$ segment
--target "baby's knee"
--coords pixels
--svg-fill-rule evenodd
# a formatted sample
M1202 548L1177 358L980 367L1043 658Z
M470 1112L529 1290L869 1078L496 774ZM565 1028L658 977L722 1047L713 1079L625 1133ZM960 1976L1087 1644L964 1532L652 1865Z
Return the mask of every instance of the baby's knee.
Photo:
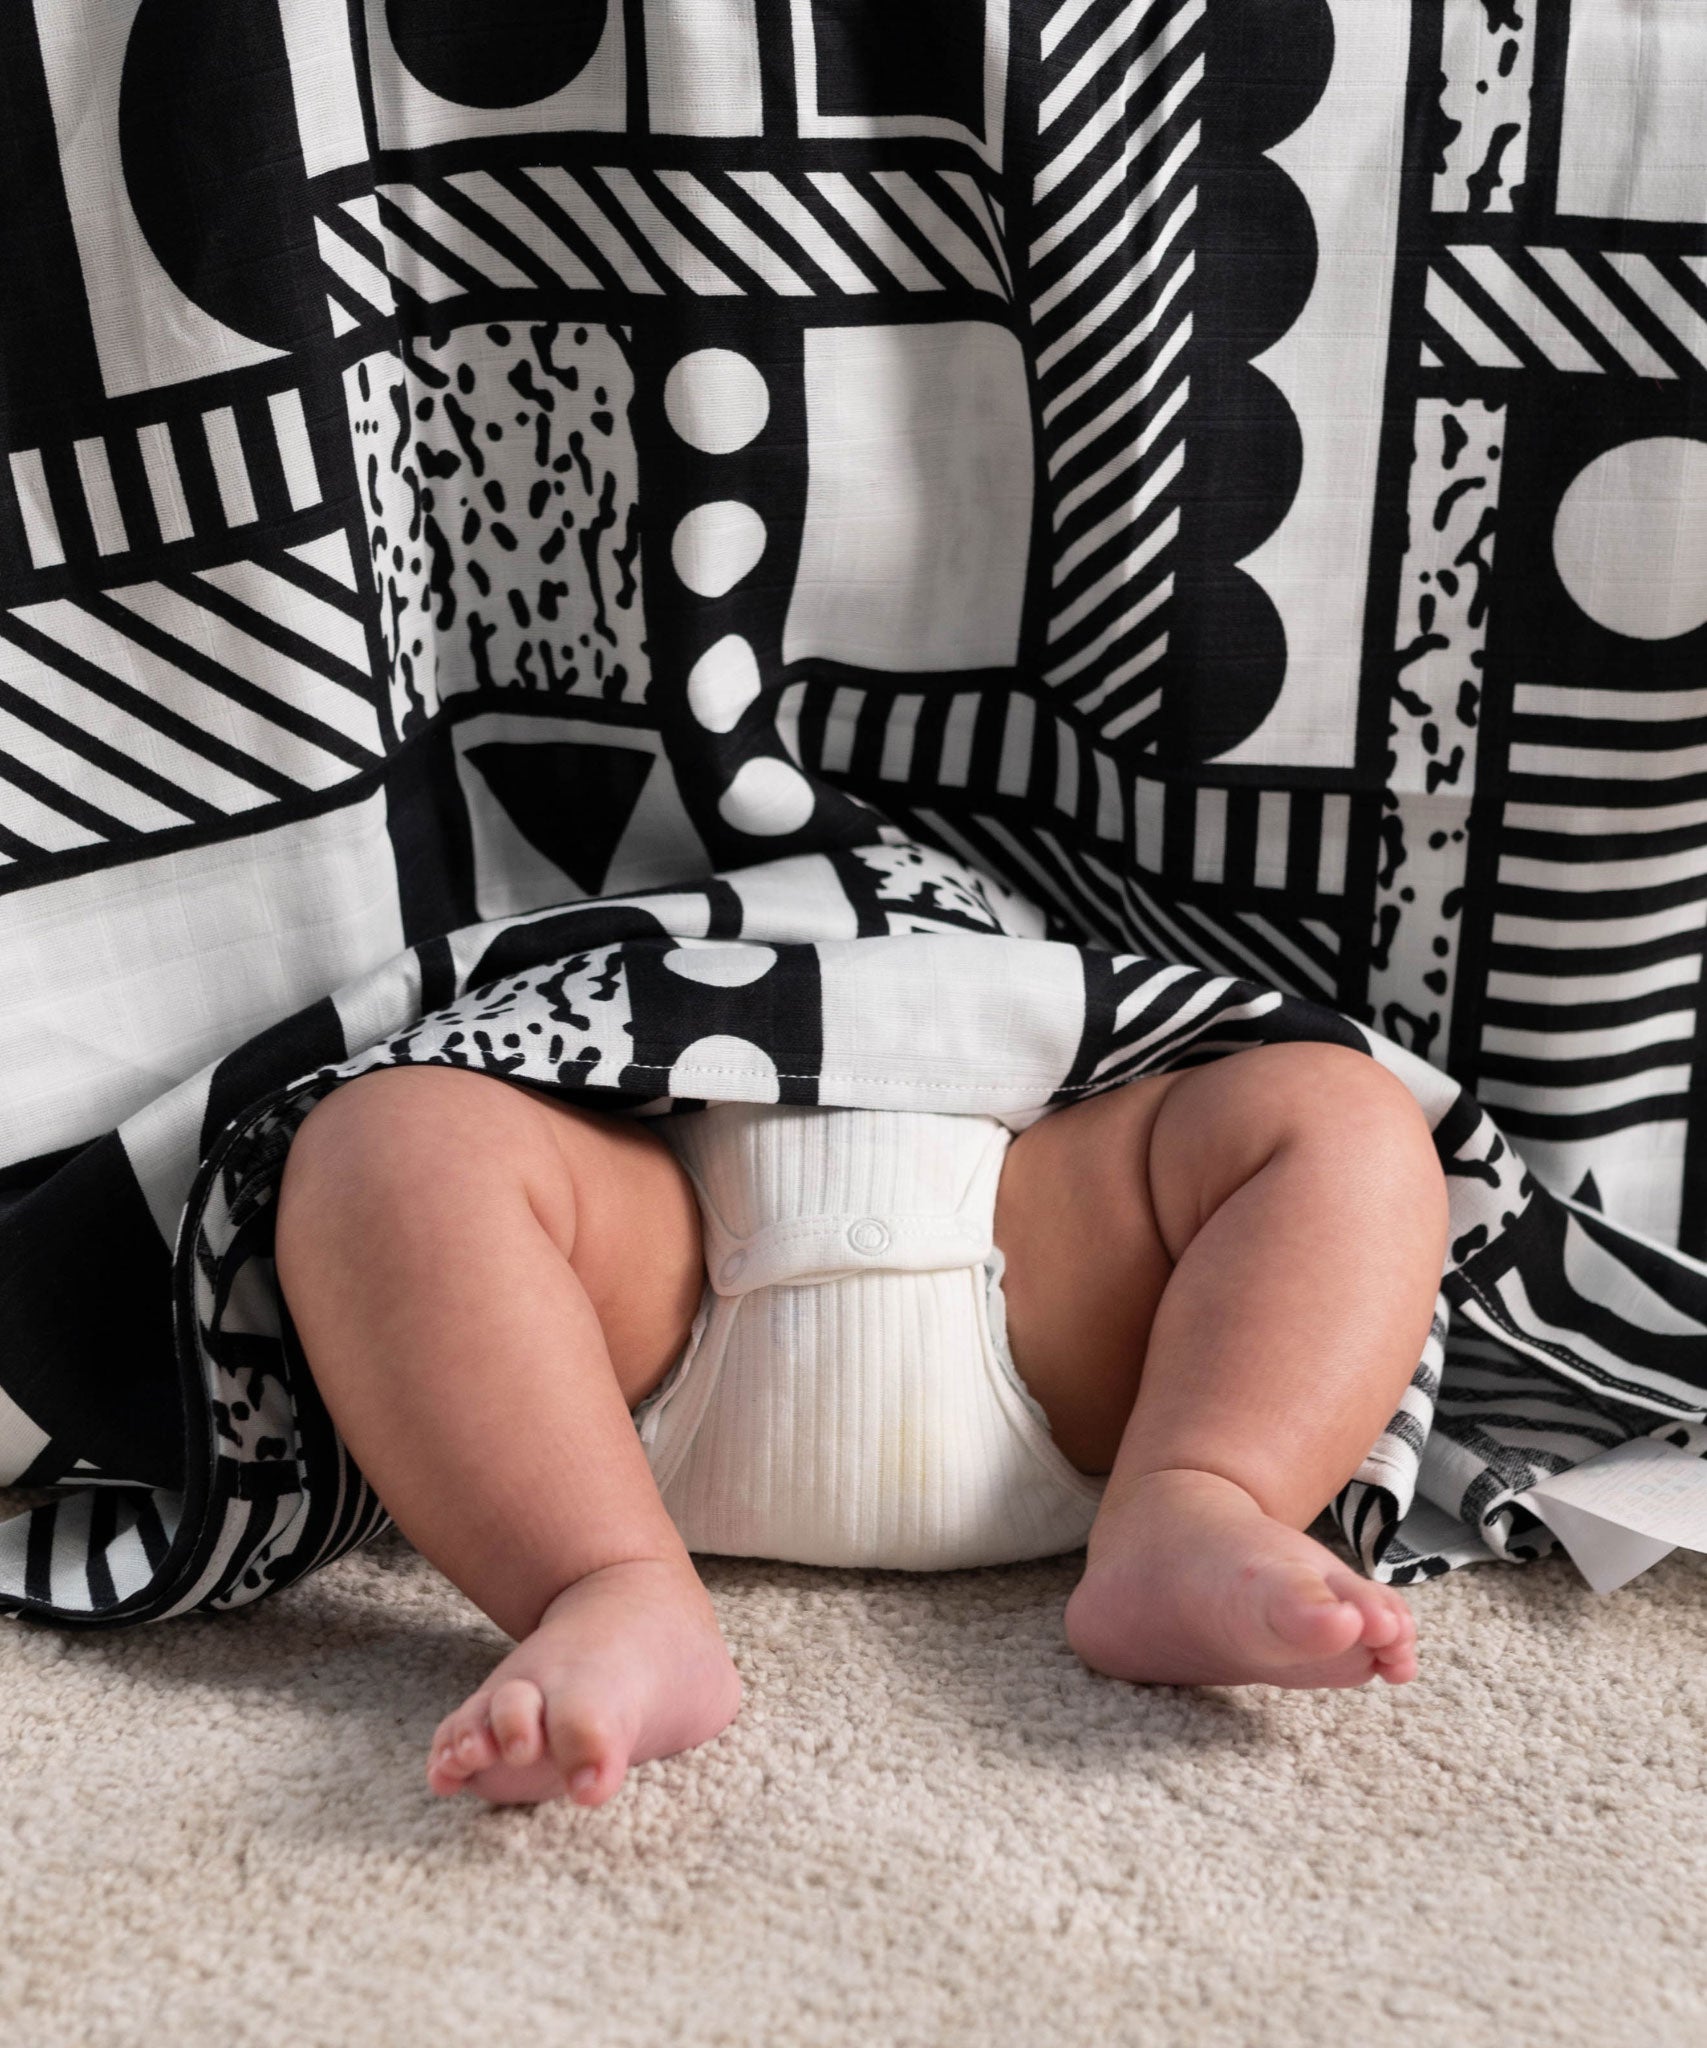
M403 1200L415 1211L432 1205L436 1194L465 1196L473 1183L525 1173L540 1142L525 1104L507 1083L463 1069L422 1065L375 1068L341 1083L314 1105L293 1134L280 1182L278 1222L281 1229L336 1228L357 1210L390 1209Z
M1346 1199L1416 1204L1419 1218L1446 1226L1446 1182L1425 1114L1405 1084L1370 1055L1349 1047L1317 1042L1290 1042L1251 1048L1193 1072L1191 1088L1178 1090L1163 1112L1170 1126L1162 1135L1177 1152L1183 1143L1205 1183L1210 1209L1276 1158L1304 1167Z
M1437 1211L1444 1231L1446 1211L1445 1175L1424 1110L1404 1083L1374 1057L1349 1046L1299 1042L1261 1049L1272 1057L1259 1085L1269 1100L1268 1113L1280 1145L1315 1156L1323 1171L1372 1201L1418 1205L1422 1219Z

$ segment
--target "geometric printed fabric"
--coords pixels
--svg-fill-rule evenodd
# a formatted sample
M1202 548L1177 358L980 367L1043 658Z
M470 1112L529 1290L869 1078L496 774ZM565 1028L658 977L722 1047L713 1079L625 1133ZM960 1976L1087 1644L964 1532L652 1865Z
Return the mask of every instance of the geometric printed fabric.
M1551 1541L1513 1501L1533 1477L1654 1427L1701 1440L1707 1199L1707 32L1690 0L1499 7L1475 0L918 0L904 15L816 0L605 0L571 9L408 0L27 0L0 13L7 139L0 389L0 1475L80 1488L0 1535L0 1604L113 1621L256 1597L371 1535L380 1513L291 1363L267 1256L269 1189L310 1077L391 1056L518 1062L478 1026L480 972L514 977L607 945L633 1030L671 1047L663 1074L612 1061L603 1014L539 1081L656 1113L721 1092L674 1065L743 1010L731 988L653 969L658 940L774 947L782 1045L730 1025L787 1100L859 1094L825 1059L823 977L861 946L899 1044L930 1055L945 944L973 991L1009 986L1015 945L1080 970L1020 1005L1022 1050L971 1044L1016 1120L1116 1077L1188 984L1239 1034L1335 1037L1393 1063L1429 1107L1443 1155L1479 1187L1408 1402L1336 1507L1367 1568L1400 1578ZM1162 1033L1159 1063L1228 1049L1195 1025Z

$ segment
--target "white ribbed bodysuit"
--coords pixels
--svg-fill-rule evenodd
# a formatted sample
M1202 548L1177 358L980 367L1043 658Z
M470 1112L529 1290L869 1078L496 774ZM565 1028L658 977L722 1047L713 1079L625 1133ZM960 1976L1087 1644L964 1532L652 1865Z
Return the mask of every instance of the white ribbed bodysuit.
M1059 1554L1084 1543L1106 1482L1077 1472L1060 1450L1007 1352L1000 1276L1004 1262L991 1237L996 1188L1011 1129L990 1115L722 1103L653 1123L693 1178L702 1217L708 1283L685 1352L633 1415L663 1500L689 1551L780 1558L804 1563L923 1570L986 1565Z

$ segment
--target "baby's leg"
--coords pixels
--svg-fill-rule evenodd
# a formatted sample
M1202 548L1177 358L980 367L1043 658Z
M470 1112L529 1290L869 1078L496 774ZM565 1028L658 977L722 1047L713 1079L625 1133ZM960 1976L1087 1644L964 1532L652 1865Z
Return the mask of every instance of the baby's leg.
M1402 1596L1351 1571L1302 1532L1351 1476L1394 1412L1421 1356L1442 1271L1448 1224L1444 1177L1421 1111L1402 1085L1369 1057L1347 1049L1303 1044L1256 1048L1205 1066L1132 1084L1056 1113L1020 1134L1006 1160L996 1213L1014 1358L1073 1462L1111 1475L1065 1620L1070 1643L1091 1667L1136 1681L1339 1686L1415 1675L1414 1624Z
M707 1594L659 1497L630 1414L686 1343L704 1282L699 1218L691 1184L657 1133L462 1068L381 1068L345 1083L314 1107L294 1137L281 1183L275 1245L280 1286L331 1418L388 1510L413 1543L520 1645L436 1734L427 1776L435 1792L472 1788L499 1802L569 1796L590 1807L611 1797L631 1764L708 1741L735 1716L742 1691Z

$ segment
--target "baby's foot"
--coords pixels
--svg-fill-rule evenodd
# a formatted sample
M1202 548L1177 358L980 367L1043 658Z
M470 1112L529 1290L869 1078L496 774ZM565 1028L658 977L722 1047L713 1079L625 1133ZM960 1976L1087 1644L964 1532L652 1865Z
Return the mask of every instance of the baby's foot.
M642 1560L615 1564L587 1574L554 1599L535 1631L504 1659L467 1702L443 1722L435 1735L426 1777L434 1793L451 1794L466 1786L494 1803L531 1803L567 1794L577 1805L600 1806L618 1790L629 1765L678 1752L709 1740L729 1724L740 1706L742 1685L719 1631L708 1594L690 1564Z
M1146 1475L1127 1498L1108 1506L1092 1532L1085 1571L1068 1602L1065 1620L1068 1641L1087 1666L1119 1679L1162 1684L1269 1684L1291 1687L1352 1687L1377 1677L1396 1685L1416 1677L1415 1622L1402 1594L1361 1577L1308 1536L1270 1518L1242 1488L1214 1474L1172 1469Z

